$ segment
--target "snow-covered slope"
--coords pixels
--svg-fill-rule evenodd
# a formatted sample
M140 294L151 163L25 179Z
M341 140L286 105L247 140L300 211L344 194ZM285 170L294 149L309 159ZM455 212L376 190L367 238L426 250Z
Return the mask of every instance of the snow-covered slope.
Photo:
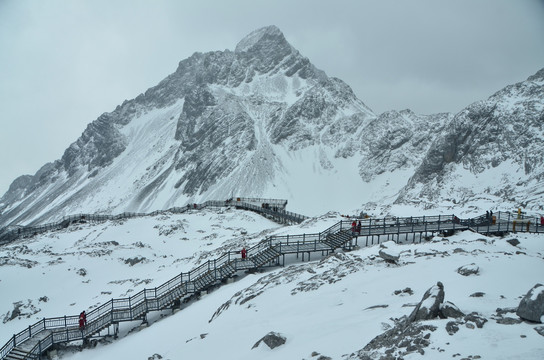
M541 359L544 349L541 325L521 322L512 309L517 307L521 297L542 279L544 271L544 243L538 235L515 235L521 244L514 246L507 242L515 237L487 237L464 231L448 238L436 237L422 244L396 245L390 242L386 244L388 252L400 255L399 263L391 265L378 256L378 245L345 253L339 252L307 262L292 260L286 267L269 269L262 273L240 274L234 283L223 285L196 301L183 305L184 309L174 314L170 310L149 316L150 327L139 328L139 322L121 324L119 339L100 340L94 348L81 350L77 342L58 352L61 359L173 359L191 358L214 359L353 359L378 358L387 352L408 359L420 358L420 350L430 359L472 358L495 359ZM272 234L298 234L322 231L339 220L339 215L333 213L290 227L280 227L255 214L231 209L225 209L218 212L209 210L179 215L163 215L95 225L83 224L11 244L0 248L0 311L3 315L0 327L0 342L8 341L13 334L44 317L78 314L82 309L90 309L103 302L158 285L181 271L186 271L226 250L239 249ZM422 321L423 331L402 337L406 341L384 347L367 345L377 336L396 326L401 317L409 315L428 289L438 282L443 284L445 300L454 303L464 314L477 313L467 318ZM286 338L286 343L272 350L264 344L252 349L256 342L273 330ZM467 276L459 274L458 269L464 266L479 273Z

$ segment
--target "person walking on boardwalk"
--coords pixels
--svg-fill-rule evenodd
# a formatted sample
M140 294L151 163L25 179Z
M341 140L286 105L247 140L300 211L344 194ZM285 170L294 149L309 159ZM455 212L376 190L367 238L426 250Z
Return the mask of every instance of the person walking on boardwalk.
M79 316L79 327L82 332L85 328L87 323L86 317L86 315L85 311L82 311Z
M351 227L352 235L355 235L356 231L357 224L356 220L352 220L354 221L352 222Z
M360 235L361 231L361 229L362 225L360 219L357 224L357 234Z
M247 255L247 250L246 252L245 246L241 251L241 256L243 260L245 260Z

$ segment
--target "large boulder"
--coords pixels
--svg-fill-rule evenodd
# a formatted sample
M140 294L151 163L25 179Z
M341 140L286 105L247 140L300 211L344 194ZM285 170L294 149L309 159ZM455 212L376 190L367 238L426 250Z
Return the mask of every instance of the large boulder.
M445 295L444 290L443 284L441 282L437 282L437 284L426 291L422 299L418 304L410 315L409 314L408 321L410 322L433 319L438 317L440 313L441 304L443 303Z
M397 248L397 244L392 241L388 241L380 245L379 256L385 260L386 262L393 263L397 263L397 262L400 258L400 252L395 248Z
M274 332L269 332L268 334L255 343L252 349L259 347L262 341L263 342L271 349L273 349L286 343L286 338L282 335L278 333Z
M544 321L544 285L538 283L527 293L521 301L518 307L516 314L522 319L534 322L541 323Z
M441 318L463 318L465 315L456 305L448 301L440 305L440 314L439 314Z

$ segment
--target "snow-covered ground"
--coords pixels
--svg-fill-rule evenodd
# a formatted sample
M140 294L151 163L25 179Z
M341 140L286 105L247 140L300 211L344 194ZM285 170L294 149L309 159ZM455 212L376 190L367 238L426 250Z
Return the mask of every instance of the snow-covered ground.
M452 319L422 321L436 330L427 330L421 335L428 337L419 345L428 359L464 359L480 357L484 359L541 359L544 355L544 337L534 330L540 325L527 323L500 324L507 318L520 319L508 309L517 307L522 297L537 283L544 283L544 236L513 233L502 238L463 232L447 238L436 237L421 244L387 244L389 252L401 256L397 264L386 263L378 254L380 247L376 245L346 253L339 251L323 258L313 254L310 262L292 257L287 266L252 274L239 274L234 283L221 286L198 300L185 304L180 312L166 311L149 316L150 326L140 329L139 322L121 323L120 338L101 340L94 348L81 350L76 342L57 354L61 359L98 359L357 359L360 351L374 338L396 325L396 320L410 314L425 292L439 281L444 285L445 300L454 303L465 315L474 312L488 321L480 328L471 320L459 320L456 324L459 330L450 336L445 327ZM15 333L44 317L75 315L114 298L128 296L145 288L155 287L182 271L188 271L204 261L218 257L223 251L240 249L273 234L296 234L320 232L342 219L335 212L296 226L282 227L254 213L231 209L196 211L188 214L164 215L97 224L81 224L0 247L0 341L3 345ZM256 342L272 330L286 337L286 343L272 350L263 343L252 349ZM456 271L462 266L479 271L477 275L463 276ZM422 358L421 352L415 351L402 356L406 359ZM515 247L506 241L517 238L520 243ZM387 348L377 348L374 354L384 354ZM393 356L408 348L402 347L394 350Z

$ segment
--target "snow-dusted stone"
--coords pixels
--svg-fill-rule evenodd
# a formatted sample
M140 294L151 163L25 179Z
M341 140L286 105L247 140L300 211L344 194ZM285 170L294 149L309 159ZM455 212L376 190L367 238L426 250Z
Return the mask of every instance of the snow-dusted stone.
M444 300L444 296L445 296L443 284L441 282L437 282L437 284L426 291L420 303L416 307L413 311L408 318L408 322L412 322L416 321L433 319L439 316L440 307Z
M544 285L538 283L527 293L521 301L518 307L516 314L522 319L534 322L542 323L544 319Z
M379 252L379 256L385 260L385 261L390 262L396 263L400 258L400 254L398 252L387 249L381 249Z
M445 302L440 305L440 313L441 317L446 318L463 318L465 315L456 305L450 302Z
M479 267L473 263L469 265L465 265L458 268L457 271L459 274L464 276L477 275L479 274Z
M544 336L544 326L539 326L534 328L536 332L542 336Z
M400 253L396 250L397 246L397 244L392 241L388 241L380 245L379 256L383 258L385 261L390 262L396 263L400 258Z
M263 342L271 349L273 349L286 343L286 338L282 335L278 333L274 332L269 332L269 333L255 343L252 349L256 348Z

